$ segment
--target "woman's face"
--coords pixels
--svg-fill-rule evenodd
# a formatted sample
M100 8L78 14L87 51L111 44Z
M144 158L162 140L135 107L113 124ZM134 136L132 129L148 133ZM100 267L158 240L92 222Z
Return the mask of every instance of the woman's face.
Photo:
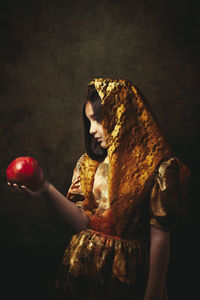
M91 103L89 101L86 103L85 110L86 116L90 122L90 128L89 133L94 136L95 139L100 143L101 147L106 149L107 147L105 142L105 138L103 128L101 123L100 120L98 120L94 113L94 111Z

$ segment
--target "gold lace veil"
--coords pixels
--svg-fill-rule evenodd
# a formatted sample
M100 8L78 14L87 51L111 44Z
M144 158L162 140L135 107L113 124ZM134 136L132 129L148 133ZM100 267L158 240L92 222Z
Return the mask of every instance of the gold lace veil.
M109 162L108 197L113 214L116 220L117 231L120 237L122 235L127 223L133 214L136 208L147 193L151 186L154 173L159 163L165 158L171 156L171 151L151 113L148 106L141 97L135 86L128 81L124 80L100 79L90 81L88 88L95 87L101 97L102 107L102 124L105 131ZM99 162L93 160L86 154L84 154L81 163L81 185L85 196L84 207L88 212L96 205L92 191L95 172Z

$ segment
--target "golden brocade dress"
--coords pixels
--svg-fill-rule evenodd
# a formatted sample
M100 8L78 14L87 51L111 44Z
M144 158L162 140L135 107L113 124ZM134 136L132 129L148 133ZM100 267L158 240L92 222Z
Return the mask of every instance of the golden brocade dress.
M152 225L162 230L170 231L176 222L176 214L171 209L170 202L175 198L173 202L179 205L180 187L183 182L184 174L187 171L177 157L170 157L162 161L156 171L150 190L138 206L130 220L131 224L131 231L127 232L126 238L122 238L117 234L116 227L118 220L114 218L108 199L108 189L109 160L108 155L103 162L99 163L95 173L93 188L93 193L96 205L90 210L84 210L89 218L89 224L88 228L72 236L72 238L65 251L62 263L60 277L57 283L58 299L86 299L99 300L103 299L116 300L126 299L139 300L143 299L147 282L149 265L150 227ZM85 196L81 187L80 170L84 155L78 161L74 170L71 186L66 197L78 205L81 209L84 209L83 201ZM167 299L166 291L163 291L163 296L162 300Z

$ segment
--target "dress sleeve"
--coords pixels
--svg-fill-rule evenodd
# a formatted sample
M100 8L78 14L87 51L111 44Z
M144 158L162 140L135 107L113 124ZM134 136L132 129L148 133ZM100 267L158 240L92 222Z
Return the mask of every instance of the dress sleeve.
M83 208L83 204L84 196L81 186L80 173L80 169L81 157L78 161L74 169L72 178L72 182L70 187L67 193L66 198L70 200L75 203L76 203L76 205L82 208Z
M156 174L154 183L153 187L151 191L150 200L150 224L162 230L167 231L171 231L172 229L176 228L180 221L181 217L186 214L187 199L189 182L190 173L188 168L176 158L174 157L169 159L162 162Z

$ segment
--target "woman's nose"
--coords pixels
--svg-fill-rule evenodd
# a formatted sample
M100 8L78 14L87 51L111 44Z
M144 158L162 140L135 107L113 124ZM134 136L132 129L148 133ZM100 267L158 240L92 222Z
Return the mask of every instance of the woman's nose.
M94 123L91 123L89 132L90 132L91 135L96 133L96 128Z

